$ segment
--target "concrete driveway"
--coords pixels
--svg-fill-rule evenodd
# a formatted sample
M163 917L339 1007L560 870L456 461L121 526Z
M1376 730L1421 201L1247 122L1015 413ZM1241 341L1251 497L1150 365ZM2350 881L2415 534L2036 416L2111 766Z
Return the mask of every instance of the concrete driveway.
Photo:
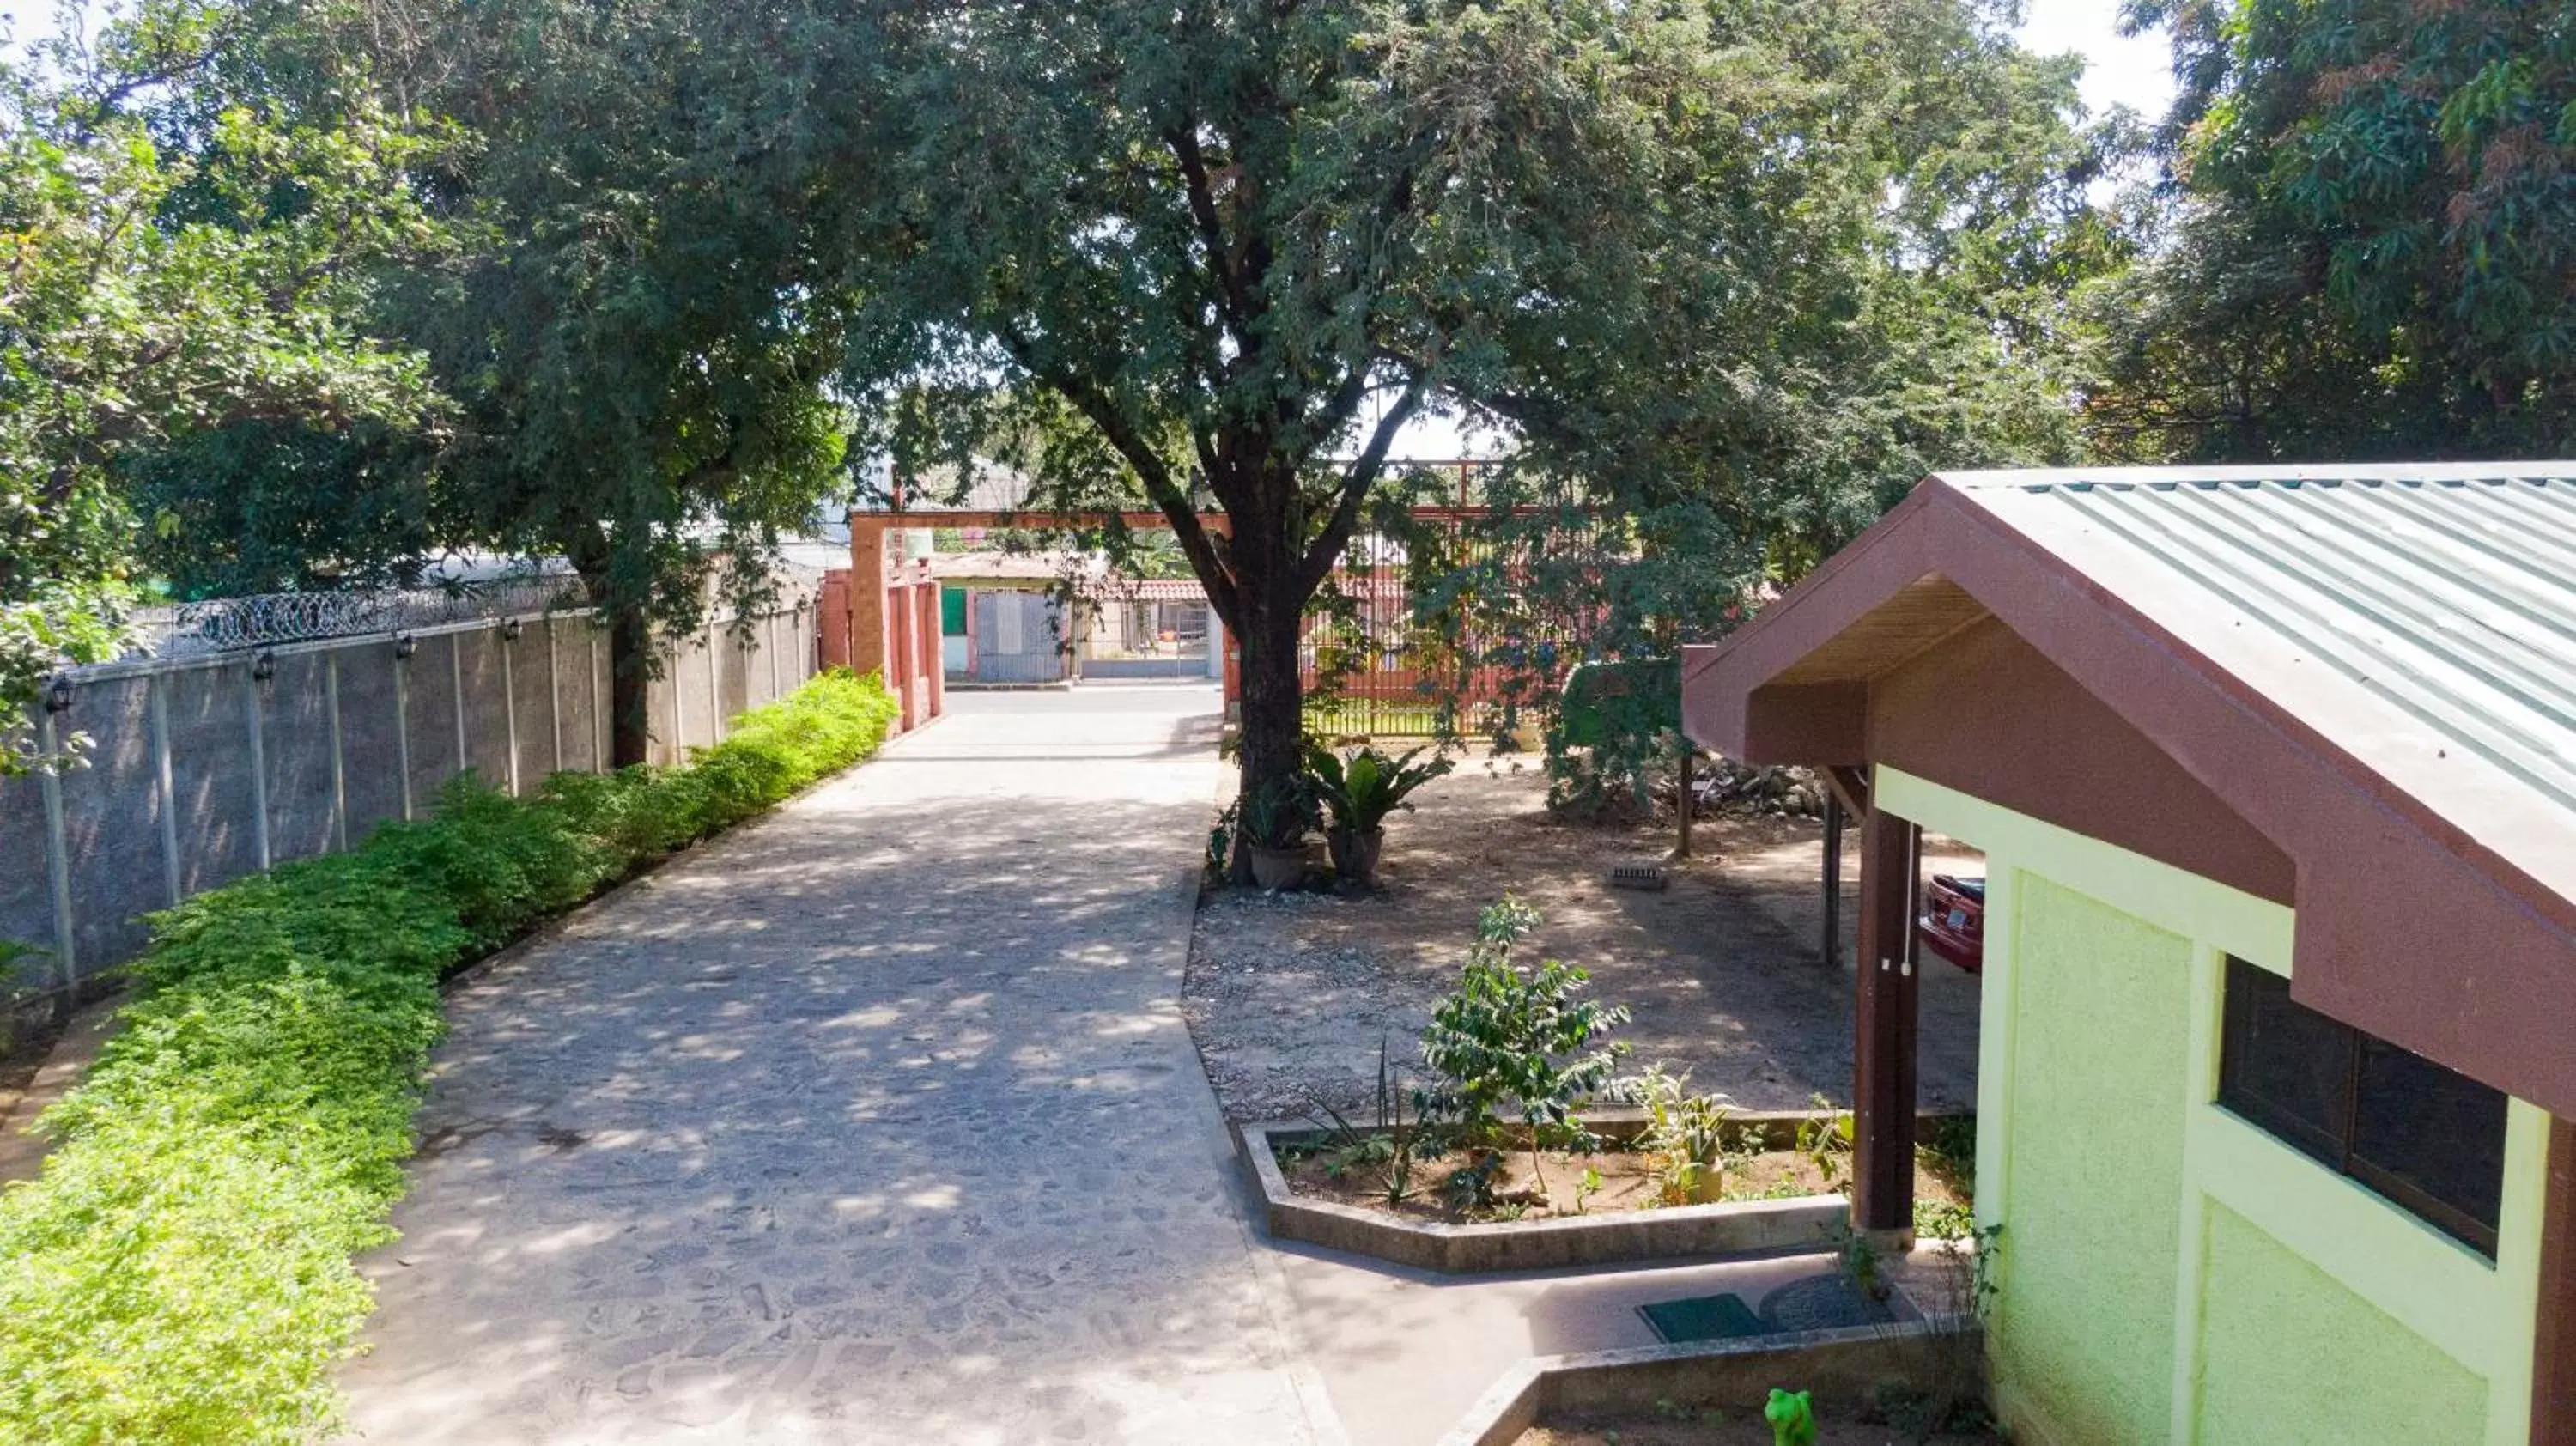
M594 906L495 965L454 997L397 1243L368 1262L381 1294L368 1354L346 1370L356 1438L381 1443L872 1442L1304 1442L1337 1438L1288 1329L1274 1261L1257 1255L1237 1204L1222 1128L1177 1009L1191 914L1185 880L1203 843L1217 777L1212 688L1092 685L1073 693L952 695L953 716L888 748L878 759Z

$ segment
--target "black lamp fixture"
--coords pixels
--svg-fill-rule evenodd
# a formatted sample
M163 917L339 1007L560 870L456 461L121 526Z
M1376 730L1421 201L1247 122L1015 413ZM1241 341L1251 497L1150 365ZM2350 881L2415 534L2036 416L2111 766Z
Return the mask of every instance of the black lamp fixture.
M45 696L45 708L48 713L62 713L71 707L73 699L73 685L68 673L58 673L49 682Z
M263 651L255 657L251 671L253 681L266 682L274 678L276 670L276 659L273 651Z
M407 631L393 635L393 656L398 660L408 660L416 654L418 647L418 639Z
M501 630L501 636L504 641L511 642L519 641L523 635L524 627L523 621L515 617L504 621Z

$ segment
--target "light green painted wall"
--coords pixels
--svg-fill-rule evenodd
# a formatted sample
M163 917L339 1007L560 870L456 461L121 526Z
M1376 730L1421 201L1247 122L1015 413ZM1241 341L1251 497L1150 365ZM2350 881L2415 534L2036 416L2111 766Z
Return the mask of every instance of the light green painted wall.
M2486 1435L2487 1382L2230 1209L2210 1206L2198 1440L2206 1446L2339 1446L2356 1442L2427 1443L2476 1442Z
M1989 895L1980 1056L1979 1219L2004 1231L1989 1332L1998 1406L2024 1439L2046 1446L2424 1442L2525 1446L2550 1119L2519 1099L2510 1106L2498 1254L2492 1263L2216 1105L2224 955L2288 974L2295 951L2291 910L1884 767L1874 785L1893 811L1987 852Z
M2165 1440L2170 1425L2175 1336L2174 1275L2180 1228L2192 961L2192 942L2036 875L2023 872L2015 889L2009 1206L2004 1235L1997 1359L2002 1372L2074 1444Z

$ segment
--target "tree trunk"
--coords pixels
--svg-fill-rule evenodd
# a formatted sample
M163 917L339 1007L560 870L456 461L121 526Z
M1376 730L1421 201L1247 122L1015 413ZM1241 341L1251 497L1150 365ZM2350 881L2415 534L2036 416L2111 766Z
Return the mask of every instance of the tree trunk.
M611 608L609 632L611 676L611 762L620 768L648 762L651 739L649 702L653 663L649 622L640 608L630 605Z
M1240 796L1248 811L1249 801L1280 779L1293 777L1302 771L1302 695L1298 655L1303 601L1289 598L1284 585L1267 591L1247 587L1242 594L1238 638L1241 653ZM1249 856L1241 846L1240 828L1233 872L1238 881L1248 876Z

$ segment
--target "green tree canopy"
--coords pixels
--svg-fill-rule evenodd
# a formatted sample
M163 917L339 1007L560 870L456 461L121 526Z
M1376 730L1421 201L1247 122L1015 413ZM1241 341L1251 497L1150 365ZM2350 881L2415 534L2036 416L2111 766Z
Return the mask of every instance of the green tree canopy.
M139 518L117 473L127 460L234 426L418 430L434 424L440 411L419 356L366 330L367 261L419 242L424 221L402 177L421 141L367 102L353 98L320 118L234 94L238 11L217 3L155 3L111 20L85 46L58 40L24 62L0 66L0 504L0 701L23 704L58 657L92 661L115 651L134 579ZM27 756L22 737L0 751L12 767Z
M841 465L851 416L825 385L843 354L847 289L816 243L834 209L813 159L808 109L842 32L793 20L791 7L642 4L455 8L415 66L430 76L424 93L472 134L475 145L441 181L461 241L457 264L414 278L397 310L462 413L442 458L440 528L509 552L567 557L612 619L615 758L641 762L648 739L643 687L659 663L648 641L655 623L683 632L701 625L719 584L738 603L756 603L771 584L779 536L811 520L822 497L846 485Z
M2117 338L2109 385L2093 400L2091 426L2107 452L2137 458L2489 457L2564 453L2576 440L2576 20L2566 5L2476 0L2432 6L2370 0L2132 0L2134 22L2174 25L2182 92L2163 136L2179 209L2166 248L2103 297L2103 316Z
M1245 786L1296 767L1298 621L1360 522L1396 429L1424 406L1455 407L1510 423L1534 471L1619 523L1627 553L1665 571L1658 595L1740 598L1778 541L1818 548L1858 525L1883 483L1930 452L1951 460L2072 445L2048 377L2019 358L2051 329L2073 180L2089 156L2067 119L2072 77L1999 39L1998 12L1945 0L1911 3L1247 3L959 6L888 22L881 71L849 89L885 100L837 184L872 201L846 247L859 324L846 384L889 418L899 467L1013 437L1056 508L1145 497L1168 519L1243 653Z

